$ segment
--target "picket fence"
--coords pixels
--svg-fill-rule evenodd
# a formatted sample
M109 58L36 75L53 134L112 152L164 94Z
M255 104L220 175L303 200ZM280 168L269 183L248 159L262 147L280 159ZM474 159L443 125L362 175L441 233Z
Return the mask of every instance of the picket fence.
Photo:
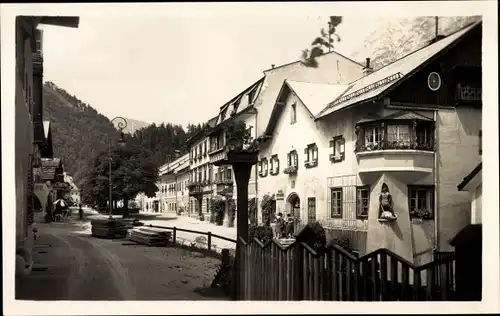
M296 241L286 248L275 240L263 244L256 238L248 243L239 237L237 247L237 260L235 272L236 300L293 301L302 300L347 301L447 301L454 300L455 292L455 254L448 254L442 258L420 266L415 265L387 249L380 249L358 258L336 245L329 246L324 251L318 252L302 242Z

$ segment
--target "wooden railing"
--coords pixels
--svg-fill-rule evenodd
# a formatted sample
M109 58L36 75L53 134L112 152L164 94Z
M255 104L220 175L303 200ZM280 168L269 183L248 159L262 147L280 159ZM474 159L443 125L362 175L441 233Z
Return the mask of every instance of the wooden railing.
M184 229L173 226L174 227L153 225L149 224L151 225L146 225L143 227L149 227L168 230L172 231L172 241L174 244L177 243L177 232L184 232L201 235L206 236L207 236L207 250L212 250L212 238L217 238L226 241L236 243L236 240L226 237L215 234L209 231L207 232L198 231L194 230Z
M240 238L237 247L239 267L236 271L238 300L316 300L339 301L446 301L453 300L455 292L454 271L455 255L451 254L441 259L419 266L415 265L387 249L380 249L359 258L357 258L334 244L319 253L307 245L297 241L285 248L275 240L264 244L255 239L249 243Z

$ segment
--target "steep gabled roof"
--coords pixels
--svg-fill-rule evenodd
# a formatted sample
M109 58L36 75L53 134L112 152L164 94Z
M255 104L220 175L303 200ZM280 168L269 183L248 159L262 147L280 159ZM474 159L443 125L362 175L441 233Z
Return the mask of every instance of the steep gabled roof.
M285 99L288 98L290 92L293 92L299 99L309 112L314 119L325 106L333 95L340 94L346 89L346 85L330 84L321 84L288 80L284 80L283 84L279 92L264 134L270 136L271 136L279 118L280 117L285 105Z
M320 113L319 118L347 107L379 97L386 92L388 92L390 88L400 84L411 76L429 62L439 56L449 48L464 38L467 33L483 24L479 21L468 26L440 40L413 52L389 64L372 73L357 80L351 83L347 91L339 98L332 97L332 102Z
M339 95L347 89L347 85L333 84L321 84L297 81L285 80L285 82L298 97L310 112L314 116L318 115L324 108L327 103L332 99L332 96Z
M467 185L467 184L475 178L482 170L482 162L481 162L473 169L471 173L466 176L463 180L457 187L458 191L462 191Z

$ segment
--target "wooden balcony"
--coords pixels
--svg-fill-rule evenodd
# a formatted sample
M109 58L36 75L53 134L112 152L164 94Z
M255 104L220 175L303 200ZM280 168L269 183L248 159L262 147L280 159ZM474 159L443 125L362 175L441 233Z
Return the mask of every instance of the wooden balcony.
M221 147L210 152L209 155L210 162L211 164L216 163L220 161L224 160L227 158L227 154L225 150L225 147Z
M224 180L219 180L215 181L216 186L216 190L217 194L222 195L230 195L233 193L234 183L232 180L226 179Z
M432 173L434 165L434 145L430 143L424 144L417 144L410 142L397 144L393 143L381 142L370 146L361 146L356 148L356 154L358 161L359 169L359 173L385 172L392 171L427 173Z

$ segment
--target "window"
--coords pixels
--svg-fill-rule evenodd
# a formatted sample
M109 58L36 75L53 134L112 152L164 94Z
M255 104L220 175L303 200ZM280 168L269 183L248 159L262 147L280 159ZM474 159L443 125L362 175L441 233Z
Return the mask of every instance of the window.
M309 197L308 200L308 223L315 222L316 220L316 198L314 197Z
M278 155L272 155L270 161L270 173L271 175L275 175L279 174L279 160Z
M409 145L410 141L410 129L409 125L388 125L387 128L387 141L390 143L401 143Z
M365 146L369 147L372 149L376 149L376 148L381 146L382 140L382 128L380 127L369 127L365 129Z
M291 105L291 124L297 123L296 122L296 103L295 103Z
M226 180L227 180L231 181L232 179L232 170L230 168L226 168L225 172L225 176Z
M367 218L368 216L369 207L370 201L370 187L369 185L367 186L358 186L356 189L356 212L357 218Z
M342 196L343 191L342 188L331 188L331 217L334 218L342 218L342 214L343 208L342 209L343 204L343 200Z
M409 208L410 218L428 219L432 219L434 216L434 186L408 186L408 190Z
M316 144L310 144L305 149L305 153L306 157L305 166L309 168L317 166L318 154L318 149Z
M345 139L340 134L339 136L335 136L330 142L330 148L331 146L333 152L330 155L330 160L333 162L339 162L344 160L345 156Z
M290 152L287 157L287 163L288 167L297 167L298 165L298 155L296 151L294 150Z
M268 159L266 158L262 158L261 162L260 171L259 175L263 177L267 176L268 170Z

